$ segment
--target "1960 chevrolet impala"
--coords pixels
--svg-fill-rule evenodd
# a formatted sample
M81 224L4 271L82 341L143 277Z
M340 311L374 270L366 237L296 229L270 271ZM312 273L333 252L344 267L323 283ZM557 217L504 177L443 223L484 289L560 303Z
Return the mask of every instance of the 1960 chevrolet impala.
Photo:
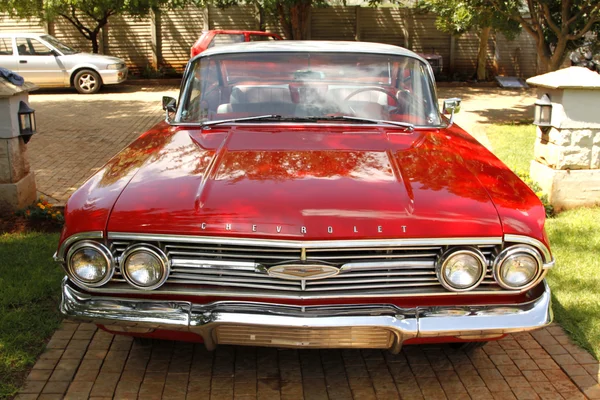
M190 61L184 76L179 99L163 99L167 118L128 146L71 196L65 212L66 222L55 258L64 265L67 275L63 283L61 310L66 317L92 322L109 331L142 337L203 341L209 350L220 344L312 348L386 348L397 353L407 343L454 342L471 346L515 332L540 328L551 322L550 293L543 276L554 263L544 229L545 211L537 197L512 171L451 120L461 101L450 98L440 112L430 65L416 54L395 46L351 42L285 42L246 43L209 49Z

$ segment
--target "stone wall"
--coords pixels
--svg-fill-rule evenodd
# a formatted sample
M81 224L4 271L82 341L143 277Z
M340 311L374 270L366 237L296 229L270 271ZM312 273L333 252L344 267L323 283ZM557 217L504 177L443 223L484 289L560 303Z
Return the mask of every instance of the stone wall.
M600 169L600 129L565 129L559 130L552 127L547 134L538 129L534 152L535 160L554 169L563 170Z

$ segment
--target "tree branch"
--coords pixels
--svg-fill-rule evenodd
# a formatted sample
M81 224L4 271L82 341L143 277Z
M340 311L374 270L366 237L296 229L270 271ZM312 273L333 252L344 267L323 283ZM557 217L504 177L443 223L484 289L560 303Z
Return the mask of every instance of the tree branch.
M571 34L567 35L567 40L577 40L581 38L591 29L594 24L600 21L600 17L595 17L597 18L590 18L586 24L581 30L578 34Z
M556 25L552 18L548 4L544 3L541 4L545 19L548 24L548 25L554 32L558 37L562 36L562 32L560 28Z
M577 20L583 17L584 14L591 14L596 8L600 7L600 3L596 3L595 5L591 6L586 6L581 8L580 11L567 21L567 25L570 25Z
M91 40L91 32L87 27L83 26L79 20L75 17L71 17L69 14L65 13L59 13L59 15L69 21L86 39Z

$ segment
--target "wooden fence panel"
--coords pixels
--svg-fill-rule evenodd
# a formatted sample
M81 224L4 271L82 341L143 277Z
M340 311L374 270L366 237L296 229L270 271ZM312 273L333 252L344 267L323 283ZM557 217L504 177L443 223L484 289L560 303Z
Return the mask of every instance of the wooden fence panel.
M190 6L180 10L162 11L161 16L162 50L162 60L164 65L177 71L182 71L185 67L190 57L190 51L191 47L197 40L201 36L204 25L204 10L200 8Z
M355 40L356 14L355 7L330 6L332 7L318 8L312 9L311 28L311 40L332 40L336 41L340 40L351 41Z
M129 16L114 16L110 19L108 31L108 40L109 42L107 54L124 59L132 70L139 72L151 65L152 55L152 46L151 42L152 30L152 23L150 17L142 18L133 18Z
M87 39L78 31L76 27L67 20L61 17L54 19L53 24L54 36L59 40L67 45L83 52L92 52L92 42ZM90 21L89 17L82 15L77 16L83 21ZM98 41L100 45L102 42L102 36L101 32L98 36ZM88 26L93 26L91 21Z
M15 19L11 18L6 14L0 13L0 33L11 32L19 32L42 33L46 33L46 29L45 25L43 21L37 18L25 19Z
M527 32L522 32L515 40L510 41L503 35L499 33L496 37L495 58L499 74L507 76L517 76L526 78L537 75L537 55L535 41Z
M369 8L359 8L359 25L360 29L359 36L361 41L385 43L403 47L406 46L405 39L405 33L407 29L406 24L406 14L403 9L397 8Z
M235 6L224 9L220 9L213 6L209 6L209 29L234 30L258 30L258 21L255 8L252 6Z
M448 71L450 64L450 58L451 54L450 49L451 36L437 30L435 23L436 16L433 14L427 14L411 10L407 18L411 18L411 39L412 45L410 49L418 53L432 53L441 55L443 58L444 70Z

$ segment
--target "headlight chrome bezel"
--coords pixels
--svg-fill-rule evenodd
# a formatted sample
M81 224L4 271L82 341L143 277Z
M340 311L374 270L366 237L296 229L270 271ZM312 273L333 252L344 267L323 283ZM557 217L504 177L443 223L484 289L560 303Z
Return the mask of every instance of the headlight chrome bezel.
M94 288L102 286L112 279L115 269L115 263L113 255L108 248L101 243L89 240L83 240L72 245L68 250L66 260L67 271L70 279L79 286L85 288ZM96 282L91 282L83 280L76 273L72 261L72 257L80 250L86 248L90 248L100 253L100 254L105 260L107 264L107 272L104 277Z
M502 250L495 259L493 265L493 272L494 278L499 285L504 289L515 291L516 290L522 291L534 286L538 281L544 269L543 270L544 263L540 254L536 249L527 245L516 244L518 245L513 245ZM505 262L512 257L520 253L524 253L527 255L531 256L536 260L537 266L536 272L529 281L522 285L518 286L512 286L507 284L502 278L501 269Z
M479 249L470 247L459 247L457 248L452 248L441 255L436 264L436 275L441 285L448 290L455 292L467 292L472 290L479 286L484 279L487 273L488 263L483 253ZM479 262L481 270L479 278L470 286L462 288L453 286L450 282L446 281L444 271L452 257L461 254L468 254L474 257Z
M170 261L164 252L158 247L148 244L136 244L127 248L120 257L120 271L124 279L132 286L138 289L145 290L153 290L158 288L164 284L170 275ZM156 258L161 263L162 275L159 281L152 285L144 286L137 283L130 277L126 267L127 260L133 255L139 252L145 252Z

